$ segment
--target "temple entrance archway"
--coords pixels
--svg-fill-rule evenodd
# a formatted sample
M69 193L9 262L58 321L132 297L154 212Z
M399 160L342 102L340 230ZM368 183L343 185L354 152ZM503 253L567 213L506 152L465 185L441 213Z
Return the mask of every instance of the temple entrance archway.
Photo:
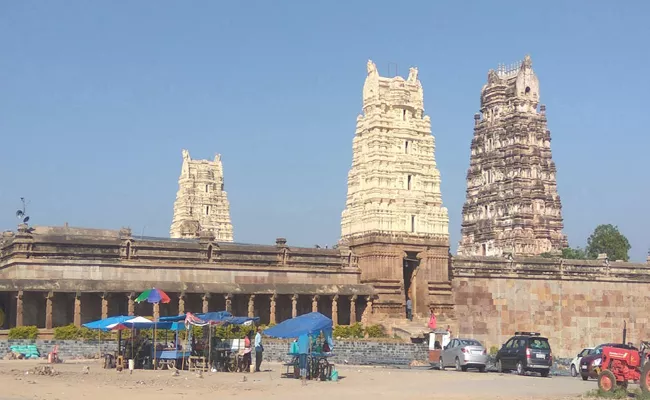
M412 300L413 314L417 312L416 306L417 302L416 300L415 279L416 272L420 262L417 256L417 252L407 251L403 259L403 268L402 281L404 305L409 298ZM404 314L406 317L406 309L404 309Z

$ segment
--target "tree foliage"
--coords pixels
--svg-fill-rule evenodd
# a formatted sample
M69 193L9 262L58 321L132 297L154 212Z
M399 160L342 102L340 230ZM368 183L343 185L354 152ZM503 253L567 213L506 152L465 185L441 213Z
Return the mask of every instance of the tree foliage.
M631 247L628 240L618 229L618 227L610 224L603 224L596 227L594 231L587 241L586 252L589 258L595 259L600 253L607 253L609 260L619 260L628 261L629 259L628 253Z
M562 249L562 258L565 259L570 259L583 260L588 258L586 250L583 249L579 247L575 248L566 248Z

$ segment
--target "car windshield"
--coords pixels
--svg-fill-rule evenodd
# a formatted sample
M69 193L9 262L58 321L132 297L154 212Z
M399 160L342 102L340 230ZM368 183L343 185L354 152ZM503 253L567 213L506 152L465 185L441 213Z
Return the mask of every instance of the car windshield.
M535 349L543 350L547 350L550 349L550 346L547 339L536 338L530 340L530 348Z
M468 339L470 340L463 339L459 339L460 342L462 346L481 346L480 342L477 342L479 341Z

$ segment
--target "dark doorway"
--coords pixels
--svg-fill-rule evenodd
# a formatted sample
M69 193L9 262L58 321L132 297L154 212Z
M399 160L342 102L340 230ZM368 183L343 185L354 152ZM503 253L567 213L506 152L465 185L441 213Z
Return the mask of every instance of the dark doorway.
M405 303L410 297L413 308L412 312L415 312L415 301L414 294L412 288L413 278L416 270L419 264L419 260L417 258L417 252L406 252L406 256L403 260L403 267L404 299ZM406 308L404 311L406 317Z

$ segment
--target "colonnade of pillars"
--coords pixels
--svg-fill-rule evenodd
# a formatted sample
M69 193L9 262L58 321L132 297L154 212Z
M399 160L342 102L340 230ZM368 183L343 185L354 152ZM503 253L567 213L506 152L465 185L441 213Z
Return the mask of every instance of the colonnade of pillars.
M265 322L274 324L288 318L288 297L290 300L291 318L310 311L307 302L311 302L311 312L320 312L332 318L336 326L342 320L346 323L354 323L364 319L363 317L372 313L372 297L352 295L345 296L336 294L320 295L295 294L291 295L270 294L220 294L208 293L200 294L183 292L176 295L170 293L173 305L172 309L180 315L188 311L199 313L197 301L193 302L194 307L187 308L188 296L200 296L202 312L225 310L233 314L233 300L236 295L239 307L238 312L244 315L243 304L247 299L246 313L248 317L256 317L258 313L264 315ZM49 292L30 292L30 321L38 321L47 329L71 323L78 326L91 320L117 315L136 315L136 293L64 293L51 291ZM15 296L15 326L25 326L25 291L19 291ZM161 315L161 304L152 304L153 318L157 320ZM268 312L256 306L256 299L264 299L264 309L268 303ZM42 315L33 316L43 304L45 309L44 324ZM218 309L210 310L211 298L219 302ZM63 304L55 307L54 300L55 296L61 296ZM70 321L68 307L73 299L72 321ZM344 315L340 316L340 301L345 301ZM96 295L102 302L99 308ZM67 315L57 316L57 311ZM281 299L282 304L278 310L278 303ZM83 308L85 302L92 303ZM43 302L39 307L39 297ZM101 315L97 312L101 309Z

